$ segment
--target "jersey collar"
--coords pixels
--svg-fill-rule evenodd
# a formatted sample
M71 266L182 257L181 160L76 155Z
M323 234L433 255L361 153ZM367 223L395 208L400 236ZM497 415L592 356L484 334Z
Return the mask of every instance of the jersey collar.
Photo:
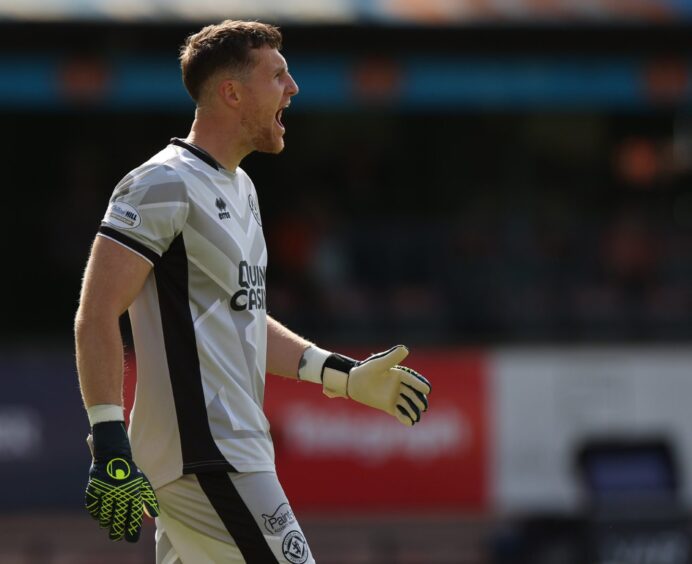
M195 145L178 138L171 138L170 143L184 148L193 154L198 158L216 170L224 170L224 167L205 150Z

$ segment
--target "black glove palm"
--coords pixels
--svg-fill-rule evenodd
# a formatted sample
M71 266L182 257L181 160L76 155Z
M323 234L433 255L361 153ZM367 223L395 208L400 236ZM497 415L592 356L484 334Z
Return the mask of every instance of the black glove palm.
M94 459L90 470L85 499L86 508L101 527L109 529L109 538L113 540L125 539L130 542L136 542L140 535L144 508L151 517L158 517L158 504L153 488L146 477L133 462L128 439L122 422L96 423L93 428Z

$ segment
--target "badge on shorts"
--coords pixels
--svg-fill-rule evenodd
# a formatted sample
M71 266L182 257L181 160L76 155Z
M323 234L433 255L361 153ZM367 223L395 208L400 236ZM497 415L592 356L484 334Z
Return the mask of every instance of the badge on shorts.
M307 561L309 554L308 546L306 540L300 531L292 530L285 537L282 544L282 550L285 558L293 564L303 564Z
M295 522L295 516L288 503L281 503L273 514L262 514L264 521L264 525L267 531L272 534L278 534Z

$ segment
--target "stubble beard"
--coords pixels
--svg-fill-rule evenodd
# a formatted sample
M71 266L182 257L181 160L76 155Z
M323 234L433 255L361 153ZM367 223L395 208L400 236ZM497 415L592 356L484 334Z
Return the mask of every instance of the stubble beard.
M273 125L267 126L259 123L260 119L252 119L244 118L241 122L248 136L253 151L265 153L276 154L282 152L284 145L283 138L276 135Z

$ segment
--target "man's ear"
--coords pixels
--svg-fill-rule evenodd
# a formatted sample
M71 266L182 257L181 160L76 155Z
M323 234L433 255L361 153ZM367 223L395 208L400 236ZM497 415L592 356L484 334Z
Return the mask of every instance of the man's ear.
M221 99L226 105L234 107L239 104L241 96L241 90L239 81L231 79L222 79L217 86L217 91Z

